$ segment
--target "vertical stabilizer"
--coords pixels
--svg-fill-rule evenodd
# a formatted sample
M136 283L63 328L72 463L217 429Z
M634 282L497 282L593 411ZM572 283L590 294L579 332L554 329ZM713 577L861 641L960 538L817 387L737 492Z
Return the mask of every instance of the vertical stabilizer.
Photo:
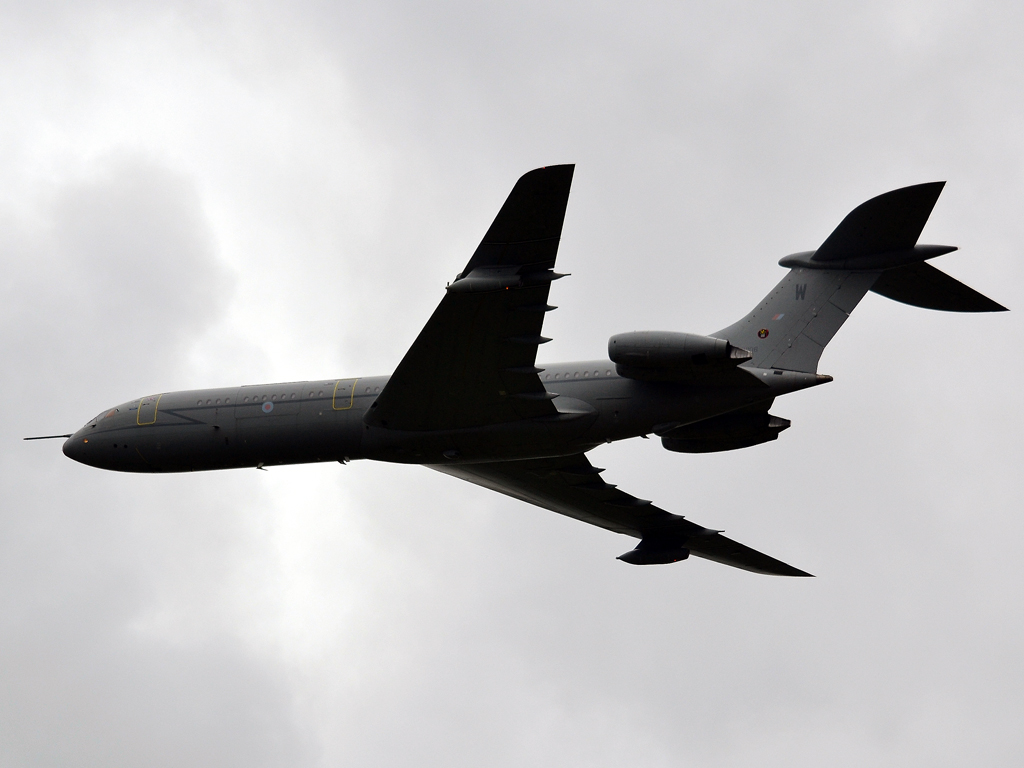
M739 322L710 335L714 337L726 339L735 346L750 350L753 356L748 365L763 368L773 368L814 373L823 350L879 276L880 272L856 272L844 270L794 268L754 310Z
M791 267L790 272L768 296L744 319L712 335L751 351L754 355L749 365L815 373L822 352L859 302L886 271L913 264L956 249L949 246L918 246L917 241L946 182L931 182L890 191L865 202L849 213L816 251L793 254L781 260L783 266ZM906 279L886 290L904 295L917 295L906 287Z

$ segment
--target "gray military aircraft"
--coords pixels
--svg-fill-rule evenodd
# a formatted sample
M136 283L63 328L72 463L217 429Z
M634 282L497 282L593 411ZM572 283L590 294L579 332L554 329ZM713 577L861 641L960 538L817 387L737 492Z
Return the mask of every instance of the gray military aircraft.
M958 312L1000 311L1006 309L925 262L957 248L916 243L945 182L926 183L895 190L872 199L853 210L817 250L793 254L779 261L790 272L744 319L710 335L647 331L618 334L608 341L608 359L536 366L537 347L549 340L541 335L551 283L564 275L553 271L574 168L572 164L535 169L520 178L475 252L392 375L172 392L147 396L106 410L68 438L62 448L67 457L94 467L129 472L177 472L361 459L419 464L641 541L618 559L634 564L663 564L697 556L758 573L795 576L810 575L608 484L584 454L602 443L655 434L669 451L692 453L734 450L775 440L791 423L768 412L776 397L833 380L816 372L821 352L868 290L914 306Z

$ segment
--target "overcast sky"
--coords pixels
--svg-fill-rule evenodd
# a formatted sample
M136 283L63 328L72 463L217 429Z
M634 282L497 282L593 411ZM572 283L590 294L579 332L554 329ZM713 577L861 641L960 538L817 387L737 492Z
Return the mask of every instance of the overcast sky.
M1024 318L1024 12L1019 4L954 2L486 3L471 2L249 3L0 2L0 382L6 405L0 425L0 766L623 766L1007 766L1024 761L1024 588L1020 395ZM901 185L948 180L921 241L961 246L935 264L1015 311L992 315L949 315L906 307L869 294L824 354L820 367L835 383L777 400L772 412L794 422L776 443L716 455L676 455L645 439L598 448L591 456L611 483L817 575L814 580L764 577L699 560L642 569L614 560L635 542L416 467L355 463L163 476L111 474L67 461L58 442L21 442L25 435L70 432L115 403L174 389L390 373L473 250L517 178L537 165L577 163L558 263L573 276L553 285L541 361L602 358L610 334L641 329L711 332L744 315L782 276L779 257L816 247L857 203Z

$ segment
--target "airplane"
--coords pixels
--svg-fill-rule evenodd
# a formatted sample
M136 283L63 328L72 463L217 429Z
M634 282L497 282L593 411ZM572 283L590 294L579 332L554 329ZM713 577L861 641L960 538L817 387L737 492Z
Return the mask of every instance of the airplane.
M146 396L105 410L73 434L25 439L65 438L63 454L88 466L127 472L180 472L364 459L421 465L640 541L617 559L632 564L668 564L695 556L757 573L792 576L811 575L615 487L585 455L598 445L655 434L667 450L682 453L729 451L774 441L791 422L768 412L776 397L832 381L816 371L822 351L868 291L917 307L956 312L1006 311L1004 307L926 263L957 248L917 243L945 182L919 184L887 192L856 207L816 250L791 254L778 262L790 271L743 319L710 335L665 331L622 332L608 339L608 359L536 365L538 346L550 340L541 334L552 282L562 277L554 268L575 165L541 167L520 177L466 267L447 285L444 297L392 375L320 380L173 392Z

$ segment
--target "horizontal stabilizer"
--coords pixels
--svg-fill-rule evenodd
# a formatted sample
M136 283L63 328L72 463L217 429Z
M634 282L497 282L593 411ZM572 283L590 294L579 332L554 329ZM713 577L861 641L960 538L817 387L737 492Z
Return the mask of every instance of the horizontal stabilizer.
M918 262L883 272L871 288L873 292L902 303L918 307L953 312L985 312L1006 311L1006 308L925 262Z
M835 262L889 252L913 249L946 182L931 182L894 190L875 197L862 204L849 213L812 256L814 262Z

